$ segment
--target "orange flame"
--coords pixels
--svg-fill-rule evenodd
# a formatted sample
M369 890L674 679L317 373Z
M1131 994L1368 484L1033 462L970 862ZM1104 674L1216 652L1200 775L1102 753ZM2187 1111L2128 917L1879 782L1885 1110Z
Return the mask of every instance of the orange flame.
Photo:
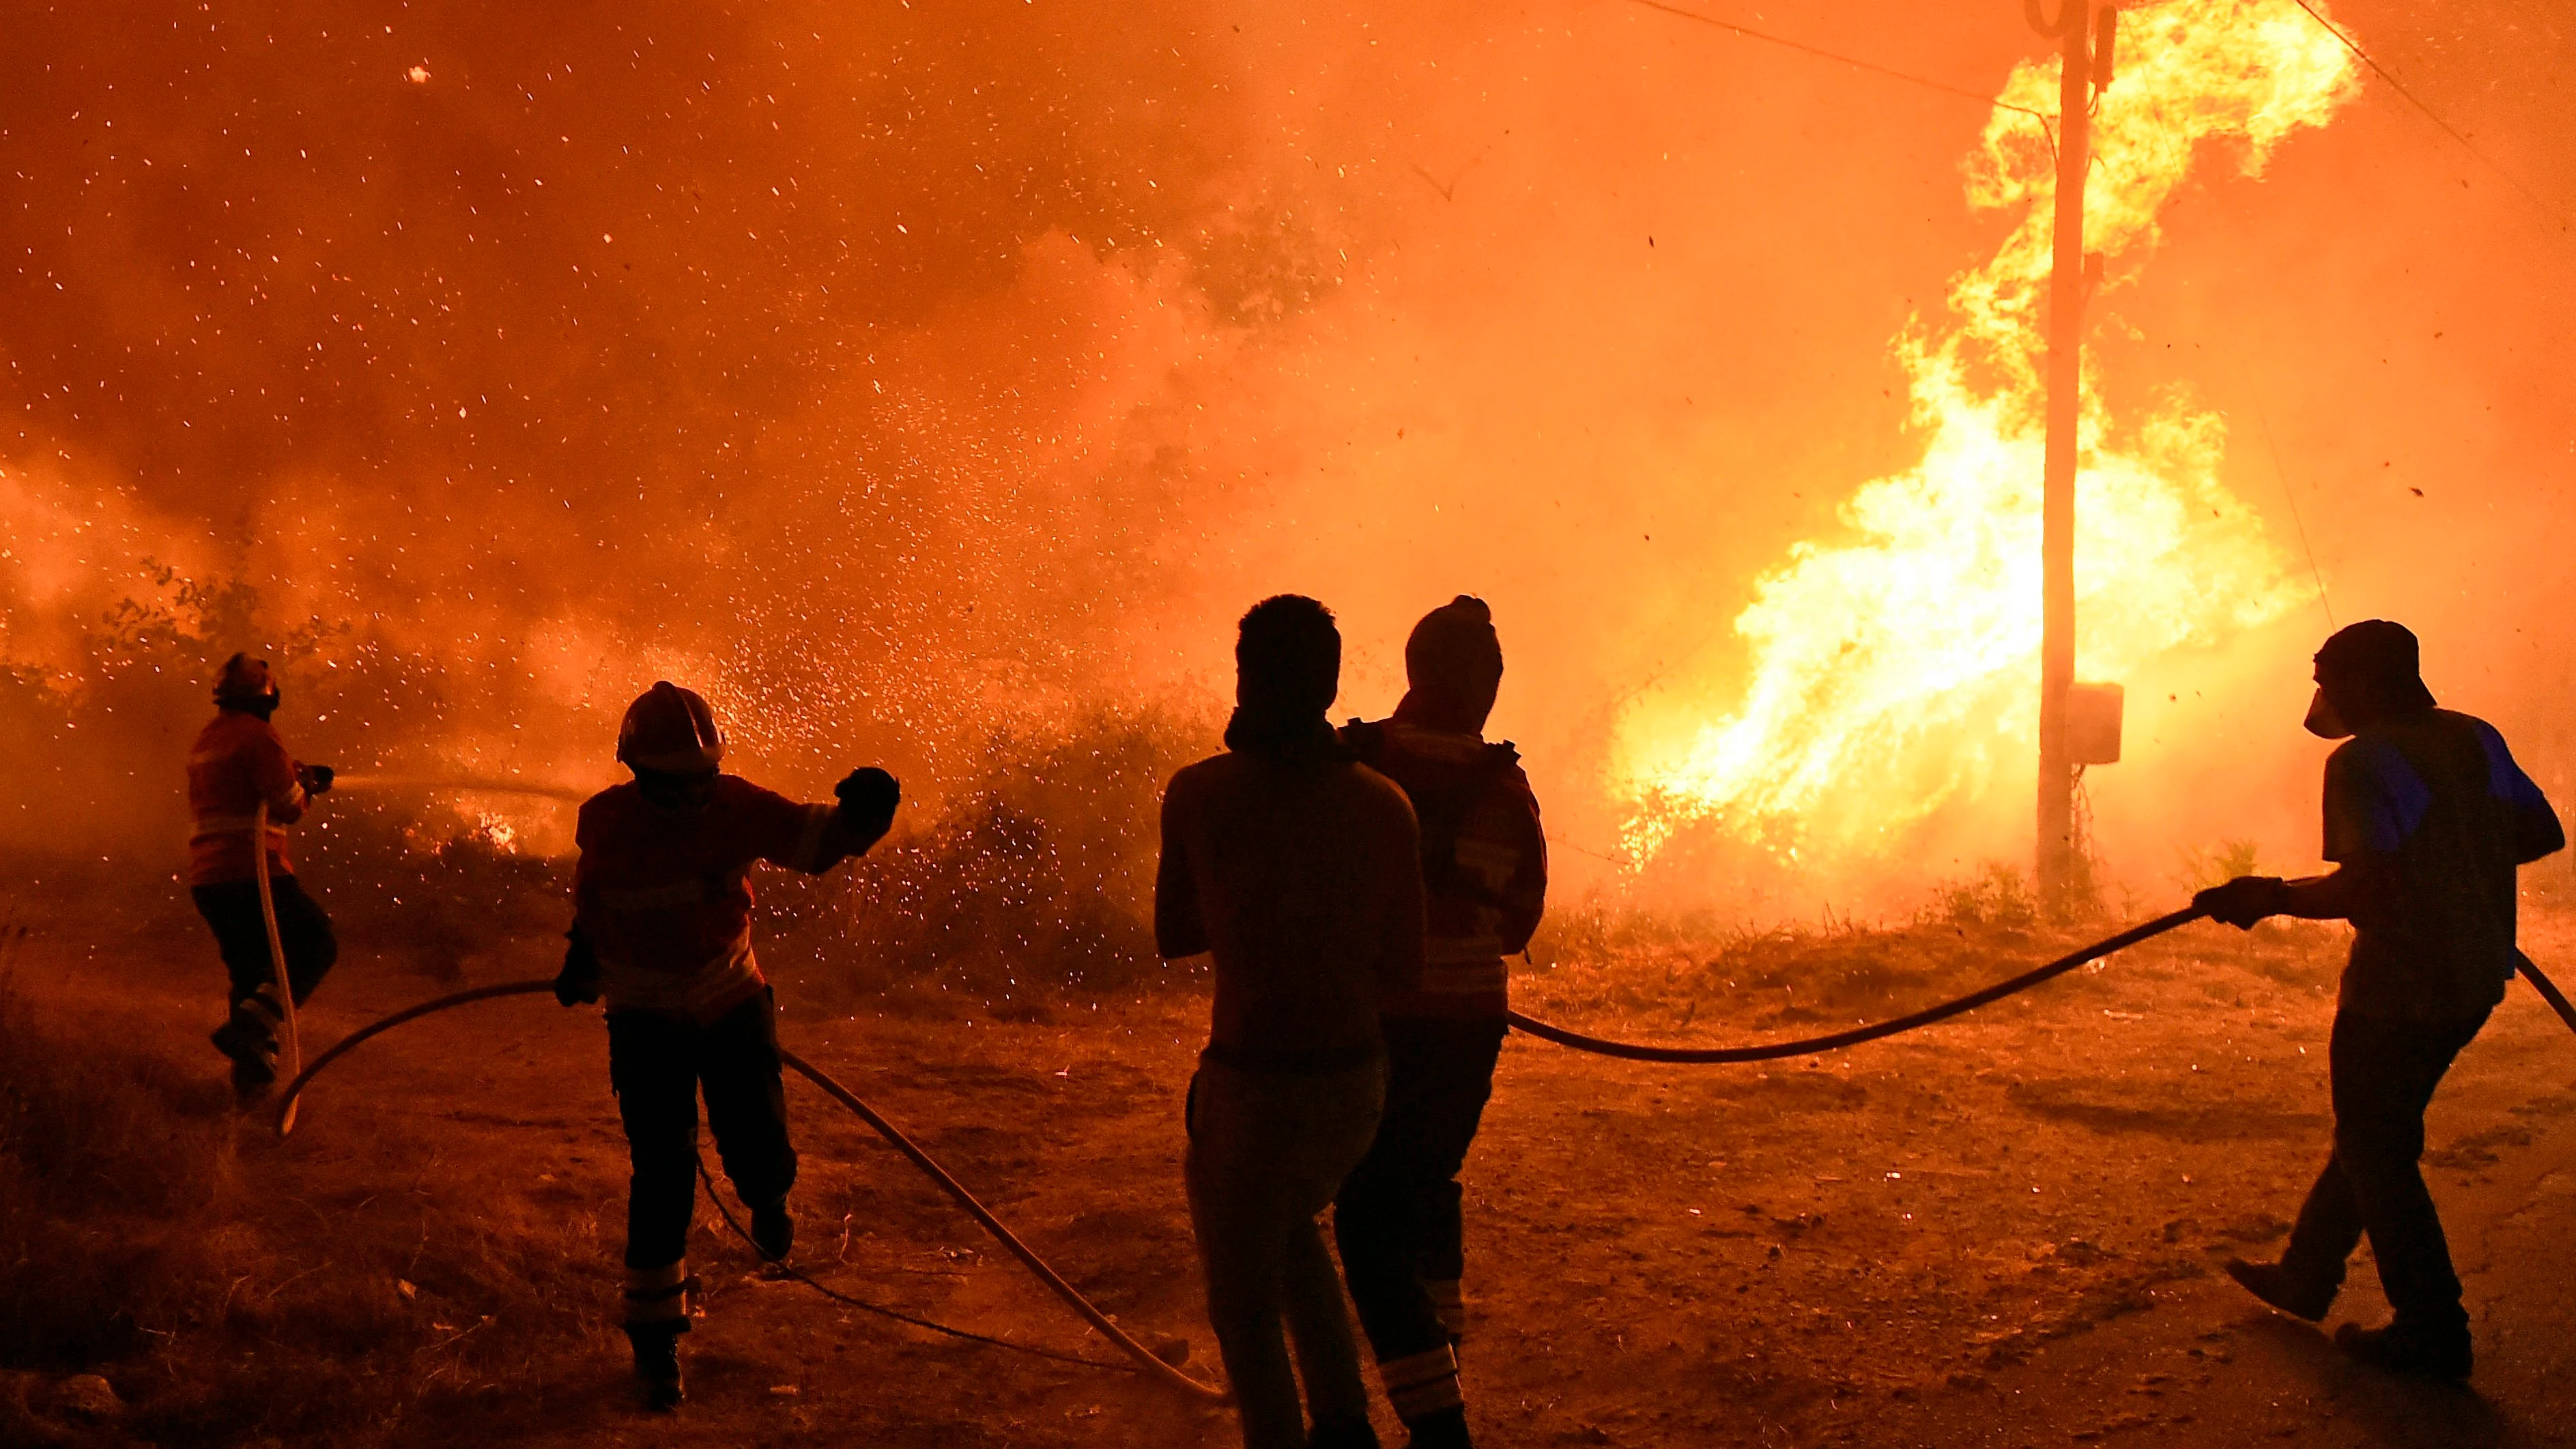
M2050 133L2029 111L2054 113L2059 67L2055 59L2016 67L1967 167L1970 205L2020 215L1993 259L1952 279L1947 331L1915 325L1895 344L1910 381L1911 418L1930 435L1920 464L1863 486L1839 511L1851 540L1798 543L1734 622L1752 655L1748 688L1735 710L1713 721L1680 703L1641 701L1622 718L1613 782L1628 803L1627 844L1642 861L1684 828L1702 824L1805 864L1887 854L1935 810L1984 797L2000 770L2035 749L2043 431L2042 311L2051 269L2055 161ZM2088 677L2118 678L2181 646L2210 643L2279 615L2295 595L2257 517L2220 483L2224 422L2175 390L2131 428L2114 427L2087 368L2079 439L2078 526L2079 660ZM2157 217L2207 139L2238 140L2249 176L2294 129L2323 125L2359 88L2350 54L2293 0L2166 0L2122 13L2118 77L2097 97L2086 240L2114 271L2139 267L2158 239Z

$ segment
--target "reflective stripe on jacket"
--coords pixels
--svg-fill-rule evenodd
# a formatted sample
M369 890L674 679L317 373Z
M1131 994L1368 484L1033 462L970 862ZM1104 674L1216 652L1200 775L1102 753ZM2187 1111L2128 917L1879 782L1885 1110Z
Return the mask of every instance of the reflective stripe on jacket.
M1381 1010L1389 1016L1501 1017L1508 1007L1508 956L1524 950L1543 913L1547 867L1538 803L1510 745L1488 743L1477 735L1428 729L1400 720L1351 724L1341 736L1361 759L1402 786L1421 820L1427 920L1424 973L1418 989L1389 996Z
M297 767L276 730L266 721L246 712L223 710L201 731L188 759L188 792L192 821L188 883L193 887L250 880L257 874L252 836L260 807L267 805L269 824L266 841L272 875L292 875L285 826L301 818L309 799L298 780Z

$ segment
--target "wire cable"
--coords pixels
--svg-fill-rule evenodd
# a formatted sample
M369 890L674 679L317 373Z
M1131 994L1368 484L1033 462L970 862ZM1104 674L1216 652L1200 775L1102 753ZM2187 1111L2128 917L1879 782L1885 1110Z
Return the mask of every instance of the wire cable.
M2262 402L2258 385L2239 357L2238 366L2278 481L2284 492L2303 551L2309 563L2319 602L2330 630L2337 627L2321 568L2306 529L2294 486L2289 478Z
M728 1228L757 1254L766 1266L816 1291L831 1301L946 1336L988 1345L1047 1360L1130 1374L1139 1371L1131 1364L1070 1354L1017 1342L920 1317L838 1291L782 1259L770 1257L726 1206L701 1154L693 1154L700 1177L717 1212Z
M2520 179L2487 156L2460 130L2409 89L2391 70L2376 60L2340 27L2328 19L2308 0L2294 0L2298 7L2404 99L2480 163L2496 175L2563 234L2571 230L2568 221L2557 209L2528 188Z
M1905 72L1879 64L1653 0L1631 0L1643 7L1716 28L1742 37L1776 45L1885 77L1996 108L2031 116L2047 127L2053 118L2037 110L2004 101L1973 90Z

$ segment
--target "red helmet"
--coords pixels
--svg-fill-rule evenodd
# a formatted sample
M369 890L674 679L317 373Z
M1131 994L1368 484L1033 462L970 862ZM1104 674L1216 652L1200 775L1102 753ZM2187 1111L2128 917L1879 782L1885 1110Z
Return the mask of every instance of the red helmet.
M277 689L267 661L236 652L222 667L214 688L214 699L219 705L238 706L254 705L275 695Z
M698 693L661 680L631 704L621 724L616 758L633 768L678 774L697 773L716 769L723 755L723 738L706 701Z

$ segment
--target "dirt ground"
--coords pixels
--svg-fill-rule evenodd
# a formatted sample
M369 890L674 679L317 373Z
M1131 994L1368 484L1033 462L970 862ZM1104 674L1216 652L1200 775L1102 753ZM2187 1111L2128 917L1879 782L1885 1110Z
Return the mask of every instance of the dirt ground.
M2433 1112L2431 1167L2476 1314L2481 1371L2472 1390L2406 1384L2346 1367L2318 1331L2264 1312L2214 1272L2225 1254L2271 1255L2325 1146L2325 1037L2342 939L2328 928L2197 926L1964 1020L1832 1057L1758 1067L1653 1068L1513 1039L1468 1177L1471 1324L1463 1362L1479 1442L1498 1445L2564 1444L2576 1435L2576 1040L2521 986L2456 1071ZM204 1033L215 1019L217 968L185 931L99 943L56 923L29 937L9 973L41 1032L127 1066L171 1119L170 1170L219 1178L186 1211L97 1219L100 1234L164 1232L156 1273L202 1275L204 1290L136 1298L131 1352L11 1376L0 1435L173 1443L520 1444L1230 1445L1232 1420L1136 1379L931 1336L769 1280L703 1208L691 1256L710 1291L687 1349L692 1398L675 1420L634 1410L612 1315L624 1180L598 1013L525 998L468 1007L389 1033L322 1078L289 1142L227 1111ZM907 1128L1072 1279L1141 1336L1187 1338L1193 1372L1212 1373L1179 1181L1180 1105L1206 1006L1188 993L998 1021L963 1005L828 1018L801 1007L792 981L781 988L787 1042ZM1519 1006L1590 1030L1700 1042L1797 1033L1907 1009L2045 958L2068 936L1920 927L1763 938L1525 973ZM802 1172L799 1261L842 1291L1067 1353L1109 1352L852 1116L790 1079ZM353 952L305 1017L314 1044L443 989L550 973L543 942L478 957L463 982L434 983ZM127 1407L90 1431L48 1408L62 1374L103 1372ZM2545 917L2525 931L2533 956L2576 977L2576 919ZM2337 1317L2383 1312L2365 1260Z

